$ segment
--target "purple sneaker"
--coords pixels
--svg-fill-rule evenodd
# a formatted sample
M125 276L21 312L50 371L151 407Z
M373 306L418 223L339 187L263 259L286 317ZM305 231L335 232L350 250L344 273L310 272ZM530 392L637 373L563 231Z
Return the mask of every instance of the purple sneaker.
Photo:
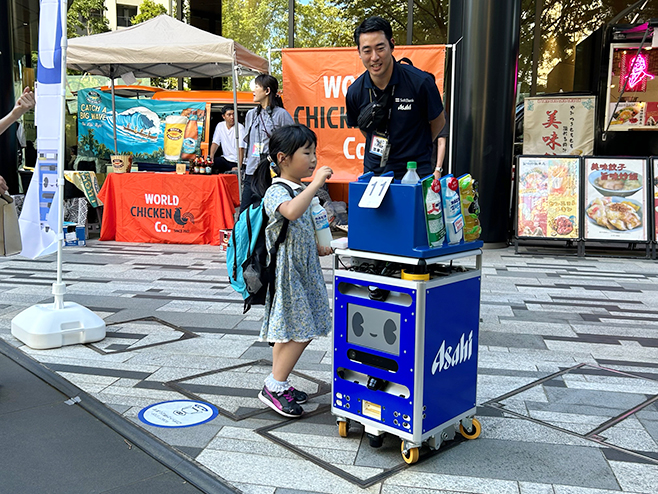
M298 404L302 404L306 403L308 399L308 395L304 392L296 389L292 386L286 390L291 393L293 397Z
M271 392L265 385L257 398L282 416L293 418L299 418L303 413L303 409L295 400L289 389L280 393Z

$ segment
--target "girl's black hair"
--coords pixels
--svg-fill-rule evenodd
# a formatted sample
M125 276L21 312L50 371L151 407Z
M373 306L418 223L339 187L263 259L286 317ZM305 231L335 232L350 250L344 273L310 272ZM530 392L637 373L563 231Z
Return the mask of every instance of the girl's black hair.
M268 95L268 107L272 109L277 106L283 108L283 102L281 98L278 94L278 86L279 88L278 80L274 77L268 74L261 74L256 77L254 82L258 85L264 89L270 89L270 93Z
M278 153L282 152L286 156L291 156L299 149L309 144L317 145L317 138L314 132L306 126L299 124L294 124L281 127L275 130L272 134L269 141L269 150L267 154L262 157L253 177L252 188L255 194L262 198L272 182L270 170L272 168L277 175L281 175L277 159Z

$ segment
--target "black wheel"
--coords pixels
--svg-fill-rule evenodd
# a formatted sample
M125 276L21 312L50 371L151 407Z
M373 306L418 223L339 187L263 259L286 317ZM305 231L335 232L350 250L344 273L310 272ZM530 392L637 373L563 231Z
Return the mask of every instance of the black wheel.
M368 434L369 441L369 445L374 448L379 448L382 446L383 442L383 435L376 436L371 434Z

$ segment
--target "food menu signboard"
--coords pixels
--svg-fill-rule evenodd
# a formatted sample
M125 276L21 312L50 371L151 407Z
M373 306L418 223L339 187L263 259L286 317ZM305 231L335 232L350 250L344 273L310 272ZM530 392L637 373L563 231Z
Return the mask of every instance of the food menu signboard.
M517 233L518 237L534 237L560 239L579 238L579 201L580 159L576 157L520 157L518 164L518 196Z
M585 159L585 222L584 239L589 240L597 240L644 241L648 240L646 191L645 186L647 179L647 162L643 159L589 157Z
M525 98L524 117L523 153L527 155L535 154L544 155L580 156L593 154L596 100L594 96L583 96L570 98L554 97L541 97Z

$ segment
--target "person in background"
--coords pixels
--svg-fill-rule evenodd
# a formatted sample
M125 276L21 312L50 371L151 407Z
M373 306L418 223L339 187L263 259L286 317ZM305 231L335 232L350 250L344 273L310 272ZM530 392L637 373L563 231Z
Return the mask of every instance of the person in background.
M213 173L224 173L236 169L238 165L242 160L244 151L241 147L236 153L236 142L235 135L236 127L234 107L231 105L227 105L222 108L222 113L224 120L217 125L214 132L210 152L210 157L213 158ZM245 128L238 122L237 127L241 139L245 137ZM215 159L215 155L220 146L222 155Z
M308 127L298 124L279 128L273 132L269 149L263 156L254 176L255 193L262 197L268 220L265 234L267 251L270 252L280 233L284 217L289 220L287 234L277 253L273 297L268 293L260 336L260 341L268 341L272 346L272 372L265 380L259 399L276 412L286 417L297 418L303 414L302 404L308 400L307 394L294 388L289 381L289 376L301 355L313 338L329 335L332 327L331 314L326 287L319 257L332 254L331 248L317 245L310 204L317 191L333 173L328 166L319 167L311 184L303 184L302 180L312 176L317 165L316 151L317 137ZM293 190L292 197L286 189L275 184L282 181Z
M243 140L243 145L246 150L246 162L240 212L248 208L254 200L254 195L251 187L254 174L262 158L266 156L269 150L269 141L274 130L284 126L294 124L292 117L283 107L283 102L277 94L278 88L278 82L276 78L267 74L261 74L254 79L253 97L258 106L250 110L247 114L245 120L246 133Z
M448 130L449 130L448 122L446 120L446 123L441 131L438 136L436 142L436 167L435 165L434 175L436 179L440 179L443 171L447 145Z
M4 131L28 111L35 107L35 98L34 94L30 88L26 87L16 103L12 111L0 120L0 134L4 133ZM0 194L7 193L8 189L5 179L0 175Z
M432 173L435 167L432 157L433 143L445 124L444 108L433 75L407 64L399 63L393 58L394 42L390 23L381 17L373 16L362 22L355 30L354 37L360 59L367 70L349 86L346 96L347 125L359 128L366 138L364 158L364 173L373 172L377 175L393 170L396 179L401 179L406 172L407 161L416 161L419 176L423 177Z

